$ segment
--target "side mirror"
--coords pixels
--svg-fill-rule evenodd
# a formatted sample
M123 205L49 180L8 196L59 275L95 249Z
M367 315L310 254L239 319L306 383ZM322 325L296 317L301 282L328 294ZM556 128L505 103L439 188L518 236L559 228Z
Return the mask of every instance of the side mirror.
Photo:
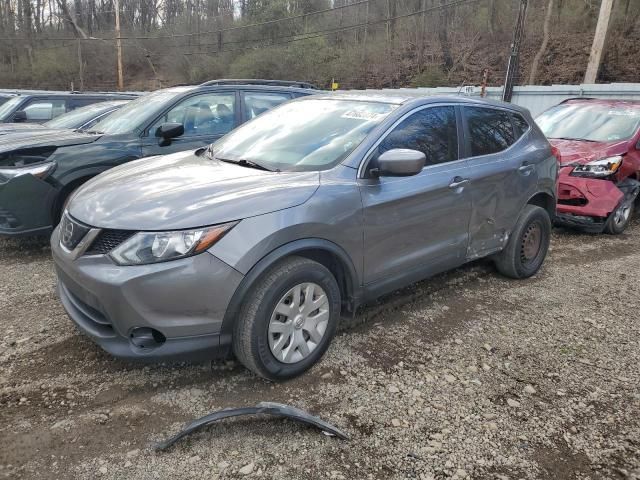
M426 161L426 157L424 153L416 150L408 149L392 149L385 152L378 157L378 161L377 176L412 176L421 172L425 165Z
M172 138L180 136L184 133L184 125L180 123L163 123L156 129L155 136L161 138L161 144L169 144Z
M14 113L13 118L13 122L19 123L26 122L27 120L27 115L25 111L23 110L19 110Z

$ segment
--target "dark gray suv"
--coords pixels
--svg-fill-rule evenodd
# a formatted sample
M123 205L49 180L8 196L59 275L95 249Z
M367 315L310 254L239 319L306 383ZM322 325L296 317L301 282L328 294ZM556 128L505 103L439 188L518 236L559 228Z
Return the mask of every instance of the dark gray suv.
M556 157L527 111L512 105L458 97L412 98L403 93L325 94L294 100L265 113L206 148L136 161L111 170L86 183L72 199L51 240L62 302L73 321L108 352L120 357L158 360L195 354L210 356L233 353L244 365L263 377L276 380L297 376L316 363L327 349L342 313L353 312L359 305L382 294L480 257L492 256L500 272L512 278L527 278L538 271L546 255L555 205Z

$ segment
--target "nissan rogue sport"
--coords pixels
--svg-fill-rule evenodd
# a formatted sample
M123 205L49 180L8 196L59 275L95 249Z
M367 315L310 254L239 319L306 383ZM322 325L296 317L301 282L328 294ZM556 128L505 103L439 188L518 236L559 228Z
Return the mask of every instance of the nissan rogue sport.
M509 104L458 97L411 97L401 93L363 93L313 95L288 102L248 122L209 147L135 161L108 171L83 185L71 200L51 240L58 278L59 296L67 312L80 329L112 355L133 359L161 360L178 357L234 354L247 367L267 379L280 380L299 375L319 360L328 347L342 314L354 312L358 305L406 285L481 257L492 257L499 271L511 278L528 278L539 270L546 256L555 204L557 162L549 144L526 110Z

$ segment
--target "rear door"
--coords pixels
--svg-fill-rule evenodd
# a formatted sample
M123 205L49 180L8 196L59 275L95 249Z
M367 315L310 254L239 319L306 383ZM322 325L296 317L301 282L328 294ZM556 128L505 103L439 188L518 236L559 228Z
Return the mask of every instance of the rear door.
M196 94L182 99L164 112L145 132L143 139L143 156L157 155L200 148L212 143L237 126L240 122L239 100L237 91L231 90L221 90L219 91ZM171 140L171 144L163 145L155 135L156 129L164 123L182 123L184 127L184 134Z
M505 109L474 106L462 107L465 130L465 148L469 163L470 190L473 206L469 229L470 238L468 256L473 259L501 249L525 202L536 191L538 179L536 163L545 159L527 148L527 138L531 129L526 120L518 114Z
M468 227L471 209L471 198L468 192L467 161L459 159L460 137L456 108L450 105L437 105L420 108L400 120L381 140L370 155L367 165L361 175L366 177L366 171L375 167L378 155L395 148L408 148L424 152L427 159L425 168L418 175L406 177L363 178L359 180L364 210L364 261L365 283L409 281L464 263L468 240Z

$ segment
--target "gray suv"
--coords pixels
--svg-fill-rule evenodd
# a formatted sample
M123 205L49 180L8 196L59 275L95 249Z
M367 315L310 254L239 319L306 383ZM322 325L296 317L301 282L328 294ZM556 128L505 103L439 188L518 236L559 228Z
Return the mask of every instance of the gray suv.
M234 354L247 367L267 379L280 380L299 375L319 360L327 348L342 314L353 313L358 306L385 293L481 257L492 256L499 271L512 278L526 278L536 273L544 261L550 240L550 217L554 214L557 162L548 143L526 110L512 105L458 97L411 97L405 93L320 94L288 102L260 116L206 148L139 160L110 170L85 184L73 197L51 239L61 301L75 324L108 352L119 357L153 360Z

